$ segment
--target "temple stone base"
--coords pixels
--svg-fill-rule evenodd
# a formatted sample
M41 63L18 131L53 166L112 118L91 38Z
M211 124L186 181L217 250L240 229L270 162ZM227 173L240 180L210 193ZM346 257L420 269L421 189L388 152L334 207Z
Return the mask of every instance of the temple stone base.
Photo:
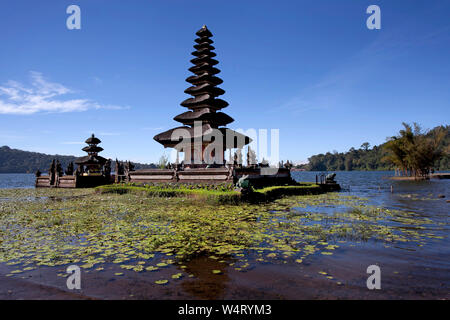
M35 186L37 188L87 188L110 184L115 181L112 176L112 178L104 176L81 176L73 175L57 176L53 177L49 175L44 175L36 177Z
M184 183L188 184L199 183L212 184L233 183L233 174L232 170L224 167L225 168L203 168L187 169L182 171L178 171L174 169L154 169L138 170L130 172L128 182L145 184L148 183Z
M261 188L269 186L282 185L289 185L297 183L291 178L290 170L285 168L280 168L263 167L259 168L243 168L235 169L233 175L236 183L241 177L247 177L253 187L257 188Z
M180 171L173 169L149 169L132 171L128 173L128 178L126 182L141 184L166 183L204 184L216 184L231 183L235 184L240 178L244 177L250 181L253 186L258 187L262 187L272 185L282 185L295 183L291 178L289 169L281 168L230 168L224 167L222 168L203 168L187 169Z

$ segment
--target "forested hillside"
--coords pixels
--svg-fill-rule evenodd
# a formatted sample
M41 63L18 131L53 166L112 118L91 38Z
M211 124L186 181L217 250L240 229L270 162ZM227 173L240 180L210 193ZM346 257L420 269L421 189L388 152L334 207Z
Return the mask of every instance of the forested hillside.
M349 151L340 153L337 152L315 155L309 158L309 164L302 166L302 167L308 170L315 171L336 171L369 170L393 170L395 166L387 160L388 153L388 149L386 148L387 142L380 145L371 147L369 143L365 142L358 148L351 148ZM435 170L450 170L450 159L449 155L450 141L450 126L439 126L425 133L426 136L430 136L439 130L445 130L446 134L445 137L440 144L440 147L444 154L441 159L435 162L434 167Z
M69 163L75 161L76 157L74 156L52 155L34 152L30 152L11 148L7 146L0 147L0 173L35 173L38 169L42 172L47 172L53 159L58 159L61 163L64 169L66 168ZM153 164L142 164L136 163L136 169L147 168L154 168L157 166ZM115 163L113 160L112 167L114 171Z

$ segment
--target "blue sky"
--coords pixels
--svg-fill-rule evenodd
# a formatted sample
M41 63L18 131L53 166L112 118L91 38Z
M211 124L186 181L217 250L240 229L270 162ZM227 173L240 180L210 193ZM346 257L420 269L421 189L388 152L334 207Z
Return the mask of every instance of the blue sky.
M168 0L129 1L107 0L35 1L12 0L0 2L0 26L2 43L0 54L0 145L39 152L81 155L82 142L93 132L102 138L103 156L142 162L156 161L165 150L152 137L160 132L179 125L171 118L187 110L178 104L189 96L182 92L190 85L186 81L196 32L204 23L212 31L225 95L221 97L231 104L224 111L236 120L228 126L234 129L280 129L280 158L301 161L314 154L335 150L344 151L364 143L379 144L399 130L402 122L418 122L426 128L449 123L450 81L450 1L366 1L362 0L272 1L196 1ZM66 25L66 7L76 3L81 9L81 30L67 30ZM369 30L366 26L366 8L373 3L381 7L381 30Z

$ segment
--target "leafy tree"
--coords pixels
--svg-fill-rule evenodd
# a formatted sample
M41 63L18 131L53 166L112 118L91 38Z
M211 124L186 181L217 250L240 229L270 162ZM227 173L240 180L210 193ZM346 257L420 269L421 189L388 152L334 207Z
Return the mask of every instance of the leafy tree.
M167 155L163 154L159 159L158 163L158 167L161 169L165 169L169 164L169 159Z
M396 169L399 174L414 174L419 175L426 174L432 167L436 170L450 170L450 126L440 126L424 133L418 124L412 125L404 124L402 129L397 136L389 138L387 142L378 146L370 146L369 142L364 142L359 149L351 148L346 152L341 153L333 151L333 153L320 154L310 157L308 165L301 167L311 171L362 170L392 170Z
M398 135L389 139L385 146L389 153L386 158L390 162L395 165L398 171L405 175L411 175L424 177L428 176L435 163L437 162L445 155L448 145L444 147L442 143L445 139L448 133L448 128L438 127L430 131L423 132L421 127L416 122L412 126L403 122L404 129L400 130Z
M370 147L370 143L366 142L364 142L361 146L362 149L367 152L368 151Z

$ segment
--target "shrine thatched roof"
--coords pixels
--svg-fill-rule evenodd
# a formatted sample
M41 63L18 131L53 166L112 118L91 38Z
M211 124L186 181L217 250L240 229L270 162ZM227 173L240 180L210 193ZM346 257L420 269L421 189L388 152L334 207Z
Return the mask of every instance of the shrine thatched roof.
M190 144L195 143L195 139L201 139L201 141L209 142L213 141L217 134L222 137L223 141L222 141L224 149L235 148L242 148L253 140L247 136L228 128L213 128L210 124L205 124L201 127L201 131L192 127L183 126L171 129L154 136L154 140L164 145L164 147L174 147L182 142Z
M92 134L92 136L88 138L85 142L85 143L90 144L97 144L101 143L101 140L94 136L94 134Z
M108 160L98 155L94 156L88 156L90 155L82 157L76 159L75 162L78 165L104 165L106 162Z

